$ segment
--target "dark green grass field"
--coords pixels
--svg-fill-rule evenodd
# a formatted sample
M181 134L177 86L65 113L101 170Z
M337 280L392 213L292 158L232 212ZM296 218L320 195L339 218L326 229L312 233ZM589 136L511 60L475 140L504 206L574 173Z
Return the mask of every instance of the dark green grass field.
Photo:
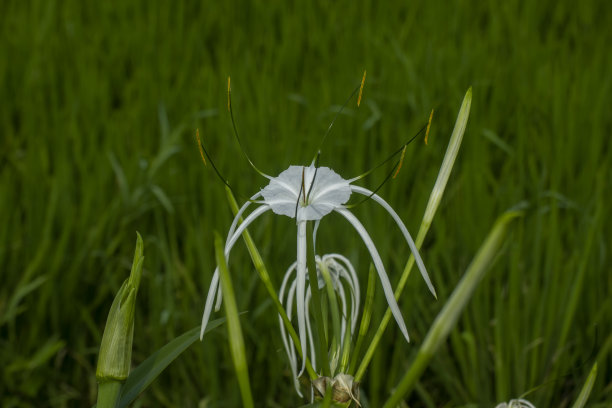
M570 407L594 362L598 363L597 378L587 407L610 407L612 396L612 266L611 254L612 124L611 6L605 1L309 2L106 2L5 0L0 3L0 399L1 407L93 406L96 396L95 368L101 336L113 296L129 273L137 230L144 236L146 260L137 304L133 360L135 365L176 336L199 324L214 265L213 232L226 233L232 219L222 184L210 167L203 167L195 141L196 128L219 168L240 197L252 195L267 183L250 168L233 139L227 105L227 77L231 74L234 117L247 151L262 170L275 176L291 164L308 164L336 111L368 70L362 105L350 104L339 117L322 151L321 162L347 177L358 175L381 161L425 124L431 109L436 108L428 145L419 140L409 145L400 175L379 190L416 234L465 90L472 85L474 98L466 134L442 204L421 251L439 295L436 302L414 273L400 303L412 340L407 345L394 324L389 327L363 381L362 390L369 407L380 407L407 369L424 336L498 216L516 205L526 208L442 349L435 355L405 407L488 407L524 395L538 407ZM252 388L258 407L291 407L305 403L295 393L274 310L243 246L238 244L230 263L244 333ZM219 328L183 353L138 400L136 407L235 407L241 404L224 328ZM277 288L287 267L295 258L295 222L268 215L250 228ZM376 241L394 286L409 255L387 214L366 203L356 211ZM318 233L323 246L352 258L365 288L369 261L364 246L340 218L331 216ZM374 189L386 175L388 167L358 183ZM380 319L387 304L378 296L372 320Z

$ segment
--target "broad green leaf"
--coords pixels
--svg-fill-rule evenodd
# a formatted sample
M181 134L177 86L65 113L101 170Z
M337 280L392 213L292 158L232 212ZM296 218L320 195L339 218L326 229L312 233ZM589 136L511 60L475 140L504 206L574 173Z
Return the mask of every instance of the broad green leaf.
M154 353L130 373L121 391L121 395L117 404L117 408L125 408L137 398L155 379L165 368L181 354L199 338L200 330L199 326L190 330L171 341ZM226 318L221 318L210 322L207 327L206 332L211 331L225 322Z

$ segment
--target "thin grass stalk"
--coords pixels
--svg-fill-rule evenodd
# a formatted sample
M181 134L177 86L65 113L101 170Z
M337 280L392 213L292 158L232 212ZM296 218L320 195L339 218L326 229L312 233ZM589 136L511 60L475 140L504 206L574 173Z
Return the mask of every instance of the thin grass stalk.
M590 254L596 239L596 235L599 230L598 226L601 225L601 221L604 211L603 204L604 178L601 172L597 178L597 207L591 223L591 227L585 241L584 248L581 252L581 259L572 284L572 291L567 301L567 305L559 338L558 347L564 348L570 328L574 320L575 313L578 308L579 301L584 292L582 290L588 268L588 263L591 258Z
M411 392L421 375L440 346L447 338L457 321L465 306L471 297L478 284L492 263L505 237L508 225L522 213L513 211L506 213L499 218L461 280L437 317L429 331L410 368L403 377L388 400L384 403L384 408L391 408L396 406Z
M247 408L253 408L254 404L251 391L244 343L233 286L225 258L223 241L220 235L215 232L215 248L216 260L219 267L220 281L223 292L223 302L226 316L230 349L239 385L243 406Z
M342 354L338 371L340 373L346 373L348 367L350 355L352 338L351 326L352 316L352 308L348 307L347 312L346 321L347 323L345 327L344 337L342 347Z
M332 322L332 335L330 341L332 358L330 367L331 371L331 375L333 375L336 368L337 368L340 357L340 345L342 337L340 318L339 304L328 269L324 262L321 262L320 267L320 271L325 282L325 286ZM350 322L349 324L346 326L350 326Z
M318 281L315 257L314 249L313 230L312 222L306 221L307 261L307 268L309 277L309 281L311 293L311 302L317 330L318 345L319 349L317 354L318 364L319 368L325 376L331 376L328 354L328 347L325 334L326 332L323 320L321 298L318 286Z
M470 111L472 96L472 88L470 87L465 94L446 152L435 183L431 193L415 242L415 246L419 251L432 223L435 214L438 208L460 147L467 124ZM391 318L391 312L388 307L379 326L363 358L355 376L355 381L361 381L366 369L374 354L385 330ZM398 302L415 262L414 256L410 255L409 259L400 278L398 285L395 291L395 297Z
M579 395L572 408L582 408L585 406L589 396L592 390L595 380L597 376L597 362L595 362L590 372L584 385L581 390Z
M377 275L373 264L370 264L366 294L365 303L362 315L356 344L353 352L353 356L350 363L348 374L353 374L357 365L358 356L370 326L371 317L373 308L374 295L376 286L376 281Z

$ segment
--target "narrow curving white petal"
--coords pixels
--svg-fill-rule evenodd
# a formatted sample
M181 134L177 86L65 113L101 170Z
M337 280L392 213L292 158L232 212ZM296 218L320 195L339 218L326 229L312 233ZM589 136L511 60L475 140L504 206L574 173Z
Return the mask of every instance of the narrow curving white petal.
M293 341L288 334L282 318L279 313L278 319L281 332L281 336L286 353L288 357L291 371L293 378L294 386L299 396L303 397L299 387L297 368L297 358ZM295 288L292 284L287 297L287 302L285 302L284 296L287 284L289 280L296 268L296 263L293 263L287 271L283 279L279 293L279 300L285 309L286 312L289 319L291 319L291 305L288 299L292 299Z
M261 196L261 192L259 192L255 194L240 208L238 212L235 216L233 220L227 235L226 241L230 239L230 238L234 233L236 227L240 219L248 207L252 204L253 204L253 200L255 200L259 197Z
M354 332L356 324L358 320L358 308L360 304L360 287L358 278L355 270L351 263L347 258L340 254L331 254L327 256L333 257L335 262L341 265L341 269L344 279L348 281L351 292L351 299L352 308L351 306L352 315L351 332Z
M215 293L216 293L217 299L219 305L222 294L221 288L218 284L218 267L214 274L205 304L205 307L202 320L201 337L202 337L212 313L212 306L214 302ZM270 206L262 205L252 212L236 230L234 234L229 241L226 242L224 253L227 263L229 260L229 255L238 238L247 227L257 218L265 212L270 210Z
M336 211L347 219L359 234L370 253L371 257L379 276L388 305L402 333L408 342L409 341L409 337L406 326L397 303L394 296L393 290L386 273L382 261L373 241L361 223L351 212L344 208L337 208Z
M218 269L215 269L206 300L202 319L200 337L202 341L204 333L212 312L212 307L214 302L215 294L219 285L219 278Z
M410 248L420 272L428 287L431 293L437 298L436 292L430 279L425 266L422 260L414 242L410 234L405 225L399 216L387 202L379 196L368 189L358 186L351 186L351 190L356 193L371 197L374 201L378 203L392 216L405 238Z
M227 238L224 250L225 257L227 262L229 262L229 255L231 250L246 228L257 218L265 212L271 209L268 205L262 205L256 209L246 217L240 225L234 232L232 235ZM217 299L215 307L215 311L219 311L221 306L222 298L223 294L222 293L221 287L219 287L217 293ZM238 220L241 214L238 214L235 218L235 220ZM245 208L247 206L242 206Z
M225 252L226 258L228 257L229 253L246 228L257 218L267 211L272 209L266 205L262 205L256 209L246 217L242 223L237 228L232 236L226 241Z

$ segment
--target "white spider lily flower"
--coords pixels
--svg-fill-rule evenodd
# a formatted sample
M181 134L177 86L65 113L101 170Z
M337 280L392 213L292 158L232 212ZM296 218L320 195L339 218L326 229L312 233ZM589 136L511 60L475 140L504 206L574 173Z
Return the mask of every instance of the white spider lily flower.
M225 249L225 255L228 260L231 250L245 229L259 216L270 210L277 214L284 215L296 219L297 227L296 296L298 328L301 346L305 354L307 340L306 297L306 222L317 221L331 212L336 212L344 217L355 229L367 247L380 280L389 307L404 337L409 341L408 333L384 266L375 244L362 224L345 206L352 193L361 194L380 204L392 217L400 229L415 259L421 274L431 292L435 297L435 291L413 240L401 219L388 203L375 193L363 187L351 185L354 181L359 180L362 176L346 180L327 167L315 167L314 162L309 166L291 166L277 177L269 177L270 183L243 205L236 215L228 233ZM201 336L204 332L212 311L215 295L217 299L216 311L220 308L221 298L218 269L216 269L209 290L203 314ZM252 202L262 204L249 214L238 227L238 222ZM306 365L303 359L301 373Z
M527 400L523 399L511 399L508 404L504 402L497 405L495 408L535 408L535 407L532 403Z
M325 288L325 282L321 271L325 268L329 273L334 290L338 295L341 305L341 327L342 337L339 344L343 343L346 330L348 310L347 305L347 291L350 292L350 331L352 336L358 320L358 311L360 303L360 289L357 275L353 266L347 258L339 254L327 254L322 257L316 256L315 260L317 268L318 285L319 289ZM280 288L279 297L281 303L285 309L289 319L293 317L294 304L297 303L296 292L298 278L297 261L290 266L285 275ZM287 354L294 379L294 383L297 393L302 396L299 387L297 367L298 358L293 340L288 334L280 314L279 321L282 339ZM311 322L307 318L306 323L307 336L310 349L310 359L313 365L313 369L317 370L316 363L316 349L313 339ZM311 287L306 288L305 305L306 316L309 316L309 308L311 297ZM303 347L304 353L307 353L307 349Z

